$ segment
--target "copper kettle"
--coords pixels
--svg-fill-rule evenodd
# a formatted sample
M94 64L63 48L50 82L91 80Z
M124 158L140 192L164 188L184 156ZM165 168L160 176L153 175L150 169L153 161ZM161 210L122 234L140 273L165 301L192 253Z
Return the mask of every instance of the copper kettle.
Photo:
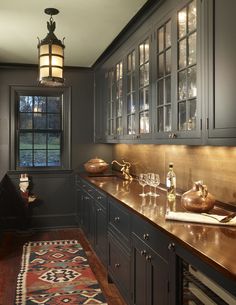
M203 212L207 212L213 208L215 203L215 199L213 195L208 192L206 184L205 186L202 181L196 181L198 182L194 182L192 189L184 193L181 198L181 203L184 208L189 211L194 212L199 212L199 213Z

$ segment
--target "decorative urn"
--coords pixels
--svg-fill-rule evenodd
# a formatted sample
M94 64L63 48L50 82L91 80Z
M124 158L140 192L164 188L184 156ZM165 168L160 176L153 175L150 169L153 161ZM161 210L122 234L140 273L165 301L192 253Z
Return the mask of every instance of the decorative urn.
M194 182L193 188L183 194L181 198L181 203L184 208L189 211L194 212L199 212L199 213L203 212L207 212L213 208L215 203L215 199L212 194L209 193L205 184L204 186L202 181L196 181L198 182Z
M85 167L86 172L93 174L98 174L102 173L108 169L109 165L103 160L99 158L95 157L96 158L91 159L84 164L84 169Z

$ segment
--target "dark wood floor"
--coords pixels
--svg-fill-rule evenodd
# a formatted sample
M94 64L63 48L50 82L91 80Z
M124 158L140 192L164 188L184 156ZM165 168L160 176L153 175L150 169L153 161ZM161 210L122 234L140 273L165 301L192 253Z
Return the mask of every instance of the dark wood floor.
M16 234L12 232L7 232L3 234L0 243L0 305L14 305L16 281L17 275L19 271L21 262L22 250L24 243L28 241L51 240L74 239L79 240L87 254L90 265L98 280L109 305L126 305L115 286L115 285L107 282L107 274L105 268L100 262L82 233L79 229L64 229L62 230L58 230L41 232L37 232L29 237Z

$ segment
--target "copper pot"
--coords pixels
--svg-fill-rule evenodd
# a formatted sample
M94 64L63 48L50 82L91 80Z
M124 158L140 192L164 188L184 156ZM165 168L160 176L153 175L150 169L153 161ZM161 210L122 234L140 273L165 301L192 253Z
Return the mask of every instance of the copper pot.
M96 157L93 159L91 159L84 164L84 166L85 170L89 173L95 174L102 173L108 169L109 165L103 160Z
M194 212L199 212L199 213L203 212L207 212L213 208L215 203L215 198L208 191L206 186L205 184L204 186L202 181L197 181L199 182L194 182L193 188L190 190L184 193L181 198L181 203L184 208L189 211Z

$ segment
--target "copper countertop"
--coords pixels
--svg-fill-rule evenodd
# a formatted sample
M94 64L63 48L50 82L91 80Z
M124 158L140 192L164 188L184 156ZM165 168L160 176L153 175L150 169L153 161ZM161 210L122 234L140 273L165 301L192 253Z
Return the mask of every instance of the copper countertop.
M139 194L143 190L136 180L131 181L133 182L126 181L117 176L105 177L90 177L86 175L81 176L109 195L113 197L122 204L154 225L159 229L163 231L169 235L169 237L185 246L209 264L230 278L236 281L236 262L235 258L236 240L236 227L200 224L168 220L165 220L166 209L168 208L173 211L181 211L180 197L177 196L176 201L171 203L166 200L166 190L157 189L160 196L155 198L149 196L142 198ZM220 213L223 211L215 207L216 212ZM147 190L148 186L146 186L145 191Z

